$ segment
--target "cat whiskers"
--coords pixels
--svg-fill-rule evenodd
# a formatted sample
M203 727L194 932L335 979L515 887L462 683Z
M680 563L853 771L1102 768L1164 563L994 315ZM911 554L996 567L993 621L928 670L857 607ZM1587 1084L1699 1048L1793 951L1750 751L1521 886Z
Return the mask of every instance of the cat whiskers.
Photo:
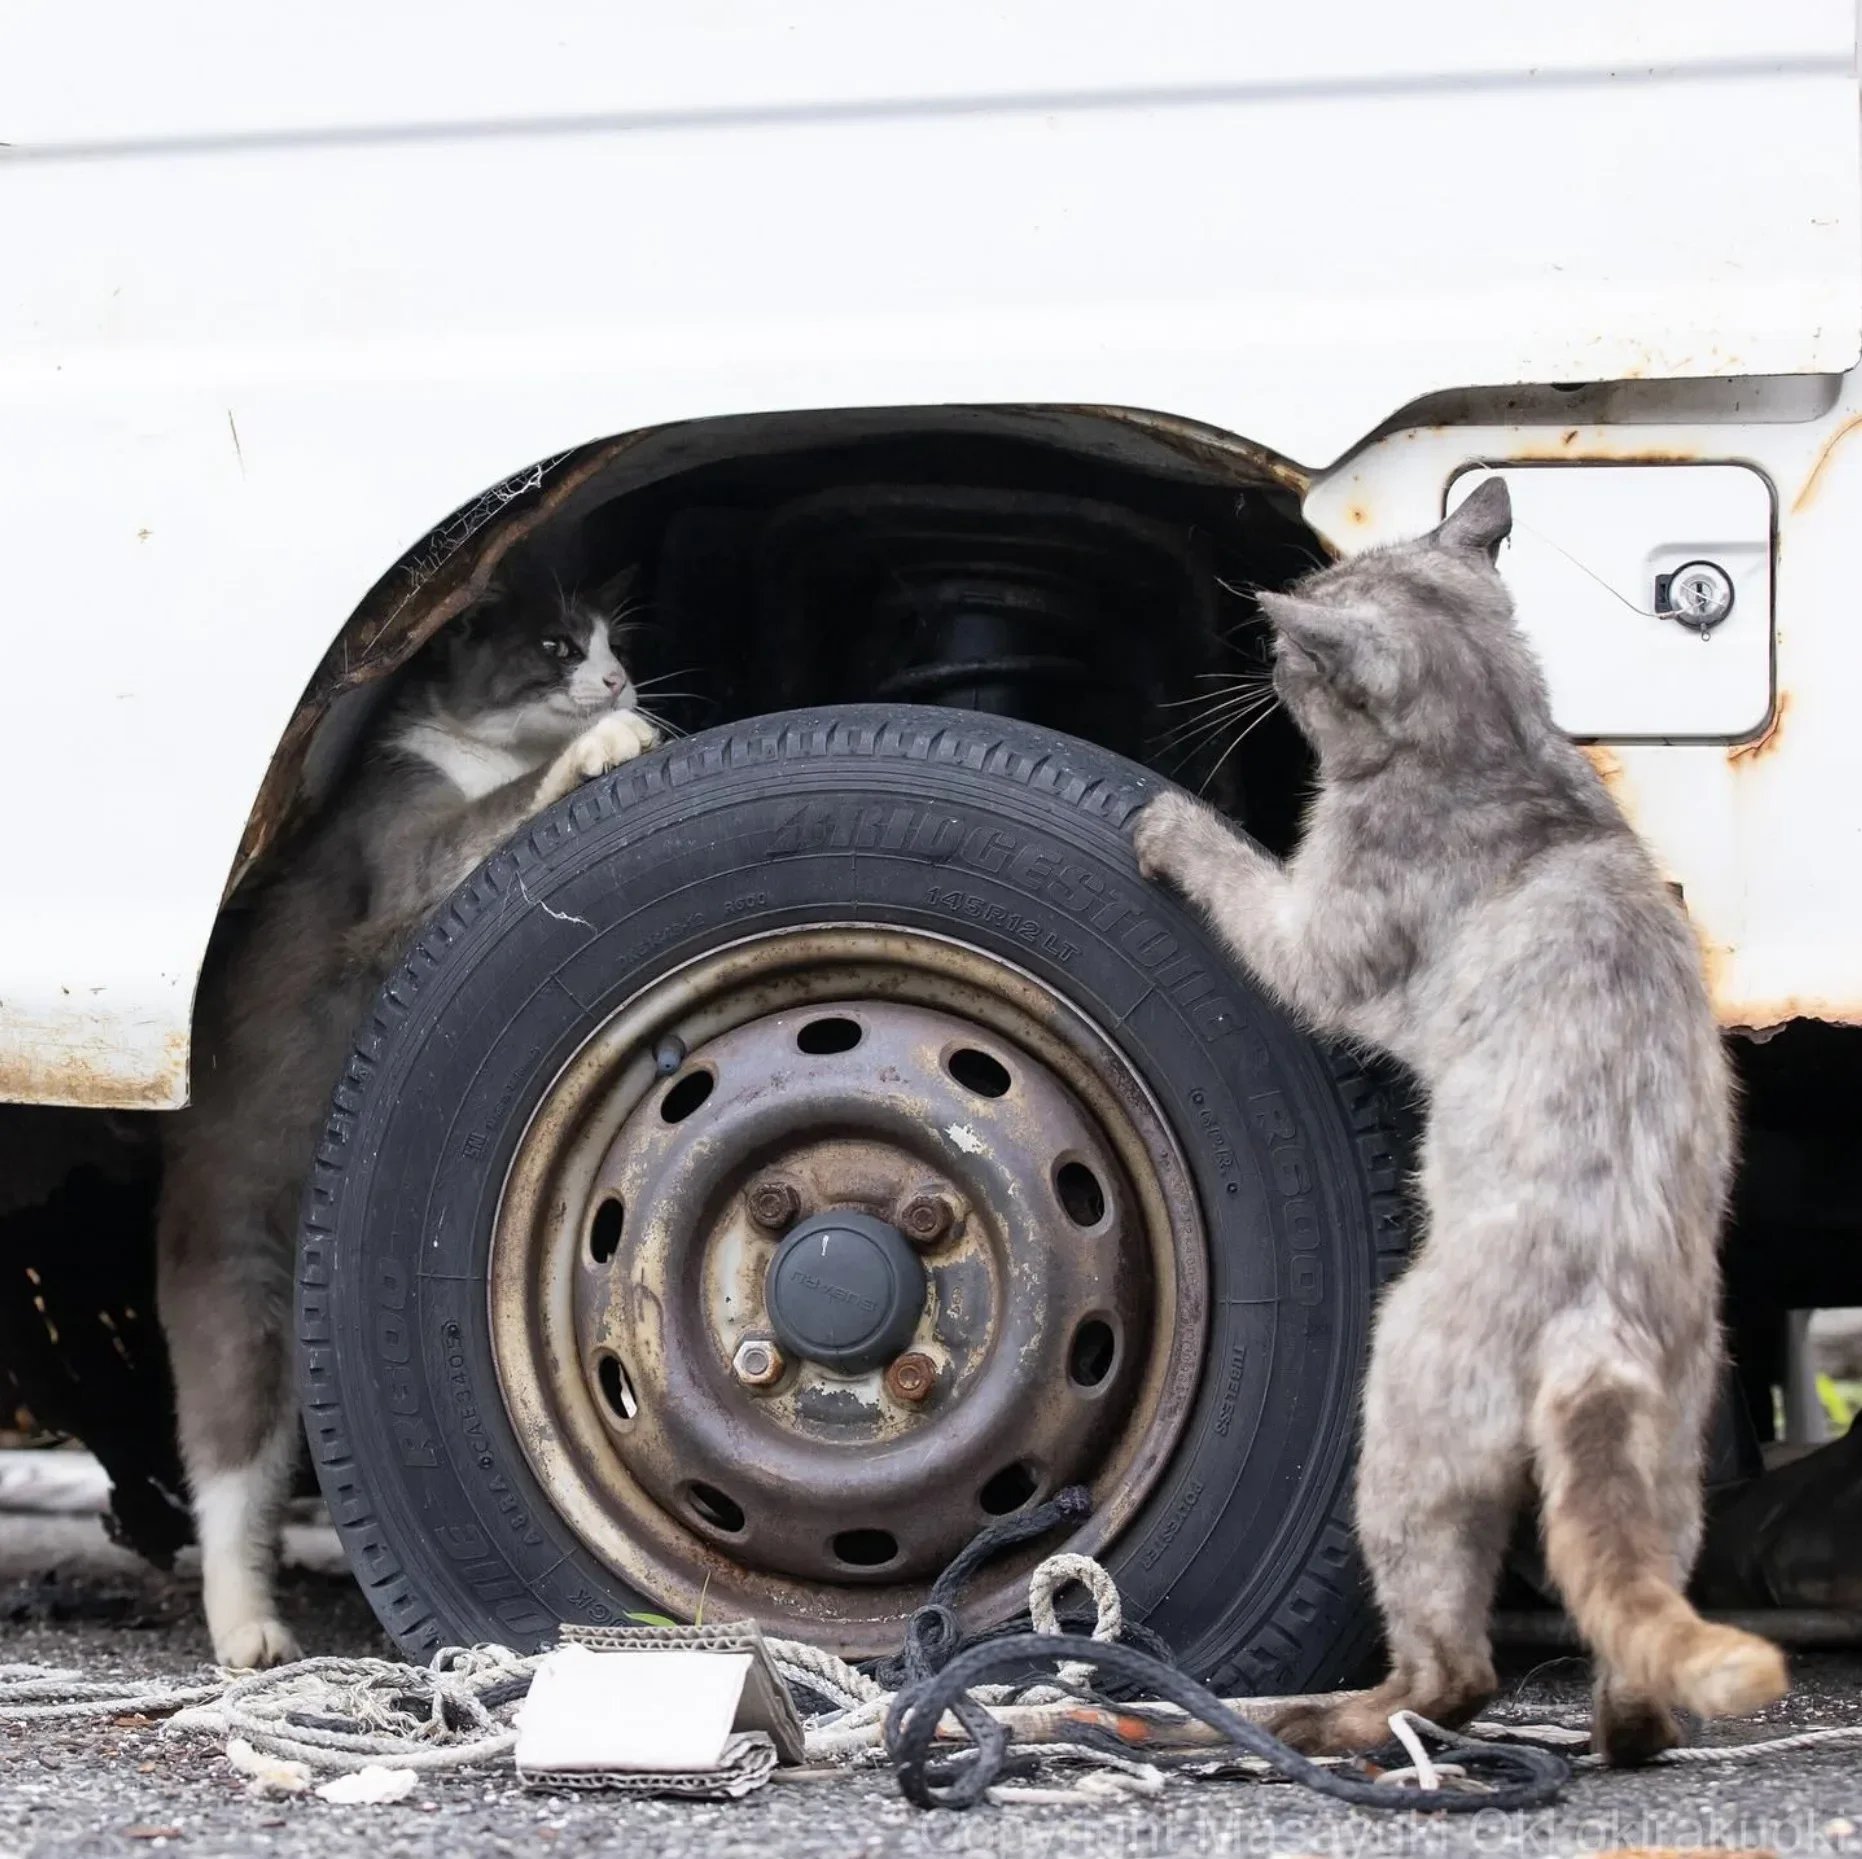
M1272 683L1273 672L1267 671L1258 673L1211 672L1195 674L1198 681L1219 681L1230 687L1244 687L1259 688ZM1193 696L1161 703L1156 707L1165 709L1204 704L1222 693L1199 693Z
M1222 767L1244 740L1279 708L1280 700L1276 692L1259 713L1251 718L1222 753L1199 787L1199 795L1204 793L1219 773Z
M1251 686L1244 690L1221 693L1201 700L1202 707L1188 719L1180 722L1155 747L1159 756L1180 749L1184 760L1207 738L1235 725L1250 722L1256 710L1270 708L1278 701L1273 689Z
M1186 765L1220 744L1229 733L1250 726L1262 712L1249 711L1230 714L1214 720L1194 738L1182 740L1158 754L1171 758L1165 766L1167 772L1180 777Z
M642 718L654 724L664 739L670 740L688 736L690 731L672 722L661 713L649 708L641 699L649 693L656 704L672 700L687 700L709 706L714 712L717 707L714 699L702 691L682 688L674 689L665 688L669 680L688 675L701 668L689 666L668 671L646 679L635 681L635 710Z
M636 704L635 713L648 722L654 725L664 740L672 740L686 737L689 732L673 724L663 717L642 705Z
M1206 739L1250 720L1257 709L1273 700L1263 691L1251 691L1245 701L1225 704L1215 712L1202 713L1177 728L1156 745L1156 754L1180 753L1185 757L1195 753Z

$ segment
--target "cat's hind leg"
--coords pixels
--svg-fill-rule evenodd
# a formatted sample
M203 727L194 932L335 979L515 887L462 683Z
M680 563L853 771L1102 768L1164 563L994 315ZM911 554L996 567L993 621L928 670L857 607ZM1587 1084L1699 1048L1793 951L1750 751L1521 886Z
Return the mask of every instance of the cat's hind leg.
M1450 1728L1472 1719L1497 1689L1489 1633L1490 1612L1502 1558L1522 1494L1525 1463L1523 1414L1509 1366L1487 1351L1460 1347L1452 1331L1467 1309L1434 1283L1426 1259L1388 1294L1379 1321L1364 1402L1364 1437L1357 1484L1358 1535L1385 1624L1392 1669L1381 1686L1322 1705L1297 1705L1269 1724L1278 1736L1311 1754L1368 1749L1390 1740L1390 1715L1406 1709Z
M203 1570L203 1603L217 1661L232 1668L262 1667L295 1659L299 1650L294 1636L278 1616L274 1587L280 1517L297 1459L298 1433L296 1414L288 1414L244 1463L188 1470Z
M1699 1531L1699 1475L1685 1416L1654 1372L1639 1371L1634 1350L1619 1344L1584 1358L1569 1348L1533 1403L1531 1422L1542 1500L1546 1561L1570 1612L1598 1662L1594 1741L1607 1760L1620 1765L1645 1760L1676 1740L1671 1711L1677 1705L1705 1718L1748 1713L1784 1695L1789 1683L1783 1655L1763 1638L1702 1620L1682 1593Z
M183 1207L168 1199L159 1231L159 1306L174 1378L179 1438L200 1547L205 1614L216 1660L229 1667L262 1667L297 1657L296 1641L278 1616L274 1588L280 1519L297 1459L300 1434L290 1375L290 1278L275 1237L241 1223L224 1224L228 1210L200 1200Z

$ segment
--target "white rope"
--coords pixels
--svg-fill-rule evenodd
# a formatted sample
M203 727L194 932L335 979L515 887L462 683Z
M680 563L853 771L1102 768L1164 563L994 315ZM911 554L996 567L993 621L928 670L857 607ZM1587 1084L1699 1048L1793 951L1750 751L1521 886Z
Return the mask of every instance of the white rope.
M1096 1643L1116 1641L1124 1627L1121 1595L1111 1574L1094 1559L1080 1554L1062 1553L1045 1559L1030 1576L1029 1609L1033 1630L1039 1634L1057 1634L1061 1631L1054 1603L1058 1590L1075 1581L1087 1588L1095 1603L1096 1619L1091 1636ZM1061 1687L1082 1688L1090 1682L1094 1669L1089 1663L1069 1661L1059 1665L1057 1675Z
M777 1667L787 1681L799 1681L818 1694L831 1698L840 1710L888 1700L890 1695L874 1680L831 1653L805 1642L773 1639L765 1642Z
M507 1760L515 1745L515 1729L480 1700L497 1685L533 1674L543 1656L522 1657L506 1647L444 1649L426 1669L381 1659L315 1658L253 1673L225 1673L191 1686L86 1679L75 1670L0 1665L0 1722L122 1714L169 1715L172 1730L209 1732L256 1754L317 1771L355 1772L371 1766L429 1770L482 1766ZM884 1761L884 1725L894 1694L834 1654L800 1641L766 1641L782 1678L829 1699L835 1708L807 1720L806 1751L810 1761L849 1764ZM990 1798L1044 1804L1104 1800L1110 1795L1155 1793L1165 1778L1152 1764L1072 1743L1029 1743L1021 1753L1086 1764L1096 1772L1063 1789L1006 1783L990 1790ZM1029 1605L1037 1632L1060 1633L1053 1597L1072 1581L1086 1586L1097 1605L1094 1639L1116 1638L1124 1619L1115 1583L1091 1558L1062 1554L1039 1565L1030 1578ZM1091 1669L1068 1661L1060 1685L979 1687L978 1701L999 1706L1012 1699L1028 1707L1073 1702Z
M0 1664L0 1724L119 1715L168 1716L171 1729L209 1731L252 1752L322 1771L354 1772L371 1767L429 1770L476 1767L508 1760L515 1744L510 1698L491 1706L483 1700L497 1688L535 1673L543 1658L489 1645L442 1650L425 1669L380 1659L320 1658L253 1673L221 1672L191 1684L87 1679L76 1669ZM997 1784L987 1792L992 1802L1055 1806L1155 1794L1165 1786L1165 1771L1135 1756L1052 1737L1067 1726L1056 1706L1077 1705L1093 1668L1067 1660L1059 1666L1060 1684L979 1687L971 1694L1016 1735L1018 1755L1086 1765L1090 1772L1062 1787L1020 1782ZM884 1760L884 1727L894 1694L842 1659L802 1641L768 1640L771 1656L784 1680L828 1699L832 1708L805 1720L805 1750L810 1763L853 1765ZM1037 1633L1060 1634L1054 1598L1070 1582L1083 1584L1095 1602L1094 1641L1114 1641L1123 1627L1122 1604L1113 1578L1093 1559L1064 1553L1041 1562L1029 1580L1029 1614ZM1804 1748L1862 1744L1862 1725L1807 1730L1749 1744L1676 1748L1654 1758L1667 1764L1752 1761ZM1431 1759L1421 1735L1443 1733L1411 1711L1393 1714L1389 1726L1411 1761L1381 1779L1423 1790L1481 1787L1458 1765ZM1164 1706L1137 1707L1162 1730L1183 1715ZM1230 1756L1202 1768L1249 1766L1250 1759ZM1505 1726L1482 1723L1472 1733L1506 1736ZM1259 1700L1232 1700L1230 1706L1249 1716ZM952 1748L952 1761L973 1759L974 1749ZM1586 1754L1578 1765L1596 1767L1602 1759Z
M86 1679L73 1669L10 1664L0 1666L0 1722L29 1722L115 1715L160 1714L217 1699L226 1687L224 1677L180 1687L163 1680L137 1682Z
M1798 1749L1862 1743L1862 1724L1801 1731L1752 1743L1731 1745L1692 1745L1668 1749L1650 1758L1653 1763L1704 1763L1755 1760ZM1602 1756L1587 1754L1577 1758L1576 1767L1602 1767Z
M1406 1779L1413 1774L1416 1786L1423 1791L1437 1791L1441 1784L1440 1777L1415 1727L1425 1721L1409 1710L1401 1710L1389 1716L1388 1723L1392 1734L1411 1758L1410 1770L1404 1771L1388 1771L1379 1777L1380 1781L1388 1782Z
M991 1804L1048 1805L1077 1805L1155 1796L1164 1790L1166 1774L1152 1763L1073 1743L1017 1745L1017 1756L1092 1764L1092 1771L1060 1788L1031 1783L1009 1782L995 1784L985 1792Z
M426 1669L375 1659L315 1658L234 1679L217 1703L218 1728L269 1755L323 1769L353 1770L382 1765L425 1770L476 1766L506 1757L515 1745L515 1730L480 1702L480 1694L511 1679L531 1676L543 1655L523 1657L500 1645L443 1650Z

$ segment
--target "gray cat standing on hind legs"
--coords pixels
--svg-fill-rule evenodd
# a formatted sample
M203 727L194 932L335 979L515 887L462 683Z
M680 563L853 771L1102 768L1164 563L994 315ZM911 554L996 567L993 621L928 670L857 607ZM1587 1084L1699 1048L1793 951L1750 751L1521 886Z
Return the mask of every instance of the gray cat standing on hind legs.
M167 1125L158 1235L159 1303L174 1375L180 1442L202 1555L204 1605L216 1659L250 1668L296 1657L296 1643L276 1612L274 1584L279 1519L299 1450L291 1335L296 1226L302 1185L349 1038L412 930L503 840L579 784L650 749L658 737L621 658L623 577L586 598L549 588L496 588L417 659L306 840L263 883L247 908L229 911L216 933L196 1007L192 1104Z
M1417 1074L1429 1103L1418 1177L1428 1228L1417 1258L1380 1307L1364 1398L1356 1525L1386 1627L1392 1671L1381 1687L1325 1705L1289 1707L1274 1729L1309 1752L1361 1749L1386 1741L1389 1714L1405 1707L1450 1725L1467 1721L1496 1689L1488 1625L1502 1556L1517 1511L1537 1485L1547 1565L1596 1661L1594 1743L1612 1763L1638 1762L1679 1740L1676 1707L1707 1717L1751 1712L1788 1689L1784 1658L1768 1641L1700 1619L1682 1592L1701 1538L1703 1444L1721 1361L1717 1248L1734 1154L1732 1089L1693 934L1678 904L1590 765L1553 724L1543 679L1494 563L1512 520L1504 481L1490 478L1432 533L1324 568L1287 593L1258 596L1277 638L1273 687L1318 755L1319 781L1298 849L1284 866L1182 793L1160 794L1134 828L1140 867L1199 905L1259 981L1315 1031L1382 1049Z

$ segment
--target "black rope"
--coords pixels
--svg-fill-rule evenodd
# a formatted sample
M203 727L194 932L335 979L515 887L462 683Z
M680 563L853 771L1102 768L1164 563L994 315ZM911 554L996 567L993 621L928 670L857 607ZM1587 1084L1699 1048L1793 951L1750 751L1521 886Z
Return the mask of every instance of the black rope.
M1026 1767L1009 1753L1008 1730L970 1695L970 1688L1036 1661L1063 1657L1091 1666L1180 1708L1293 1781L1349 1804L1383 1809L1453 1813L1518 1810L1546 1805L1558 1799L1571 1776L1568 1764L1553 1752L1528 1745L1501 1746L1449 1737L1444 1745L1472 1778L1490 1782L1489 1792L1426 1791L1373 1781L1368 1776L1321 1766L1233 1712L1220 1698L1173 1666L1129 1645L1088 1641L1057 1655L1051 1635L1023 1634L967 1647L932 1673L901 1690L886 1721L886 1746L904 1796L921 1807L967 1808L982 1799L991 1786ZM931 1760L936 1729L947 1711L955 1715L976 1747L955 1760Z
M843 1699L821 1688L795 1672L784 1672L783 1679L795 1703L799 1715L805 1719L814 1716L831 1714L846 1707Z
M1063 1659L1095 1669L1092 1695L1160 1697L1221 1732L1233 1745L1266 1761L1281 1774L1332 1798L1381 1809L1454 1813L1539 1807L1560 1797L1571 1771L1557 1754L1528 1746L1505 1747L1450 1737L1445 1744L1467 1775L1490 1784L1484 1793L1403 1788L1352 1772L1319 1765L1229 1709L1221 1699L1177 1668L1166 1644L1154 1633L1127 1622L1115 1644L1081 1639L1057 1651L1053 1635L1031 1633L1018 1623L962 1641L955 1603L978 1569L994 1555L1091 1514L1091 1495L1082 1487L1069 1487L1044 1504L985 1528L941 1571L925 1604L909 1618L902 1654L871 1669L880 1683L898 1694L885 1726L886 1743L903 1795L921 1807L965 1808L984 1798L990 1786L1038 1768L1039 1758L1014 1753L1006 1727L971 1695L972 1685L1008 1678L1051 1681L1052 1667ZM947 1711L964 1727L973 1748L933 1761L935 1731ZM1082 1726L1057 1739L1106 1749L1104 1735ZM1113 1753L1131 1753L1115 1741Z
M1151 1629L1131 1619L1124 1620L1117 1636L1119 1643L1135 1646L1163 1662L1174 1666L1178 1663L1169 1644ZM982 1630L965 1638L956 1650L961 1651L1035 1631L1025 1609L1018 1617L993 1628ZM1061 1633L1088 1640L1097 1624L1097 1609L1061 1608L1056 1606L1056 1621ZM1129 1701L1146 1695L1142 1688L1113 1679L1092 1686L1092 1696L1109 1703ZM1027 1684L1053 1686L1057 1681L1050 1662L1067 1655L1050 1652L1048 1664L1027 1673Z
M526 1673L500 1680L477 1693L477 1702L487 1710L495 1710L506 1704L526 1696L533 1682L533 1675Z
M871 1674L887 1691L898 1691L937 1672L966 1645L959 1631L956 1601L982 1565L1000 1552L1045 1535L1062 1524L1082 1521L1092 1513L1092 1496L1083 1486L1066 1487L1050 1500L984 1528L954 1556L937 1577L926 1601L908 1619L901 1654L871 1667Z

